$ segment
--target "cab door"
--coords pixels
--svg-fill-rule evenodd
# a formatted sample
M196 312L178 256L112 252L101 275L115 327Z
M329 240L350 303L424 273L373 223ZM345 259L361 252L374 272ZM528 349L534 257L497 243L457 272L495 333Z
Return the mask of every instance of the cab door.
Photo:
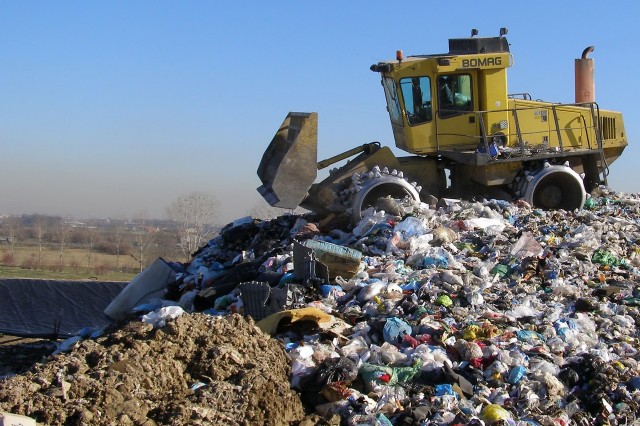
M435 154L437 150L433 112L432 85L432 78L426 75L418 76L406 77L399 80L399 85L402 98L402 111L404 115L403 139L404 145L396 145L400 148L411 153L422 155Z
M438 150L475 150L481 139L479 118L475 111L477 111L477 87L474 71L466 73L452 74L442 74L435 78L435 95L436 107L435 116Z

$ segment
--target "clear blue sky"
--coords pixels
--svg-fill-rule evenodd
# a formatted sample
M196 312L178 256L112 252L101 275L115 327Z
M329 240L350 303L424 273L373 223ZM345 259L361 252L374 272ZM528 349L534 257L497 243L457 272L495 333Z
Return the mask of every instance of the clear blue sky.
M588 45L595 45L596 99L601 108L623 111L630 146L611 168L610 185L618 191L640 192L639 142L640 91L635 77L640 69L637 47L639 6L636 2L600 1L553 2L489 1L460 2L316 1L0 1L0 141L2 148L0 171L0 214L41 213L86 217L131 216L145 211L148 217L165 217L165 208L177 197L196 190L211 193L221 202L220 221L224 223L244 215L263 201L255 189L260 183L255 173L262 154L288 111L317 111L319 115L319 158L324 158L373 140L394 145L378 75L368 70L371 64L394 57L399 48L407 55L446 52L448 37L468 37L471 28L478 28L481 36L495 35L506 25L515 65L509 70L509 92L530 92L533 97L556 102L574 101L574 61Z

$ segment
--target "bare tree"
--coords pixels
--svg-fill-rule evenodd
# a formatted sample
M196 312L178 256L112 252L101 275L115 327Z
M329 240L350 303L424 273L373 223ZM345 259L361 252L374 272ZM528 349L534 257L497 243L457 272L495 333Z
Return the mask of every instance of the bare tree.
M139 270L141 273L148 262L148 253L154 242L155 234L158 230L156 228L146 224L148 215L147 210L143 210L136 213L134 216L135 227L134 232L133 251L131 255L139 265Z
M70 237L72 229L70 223L63 218L59 218L59 219L56 225L55 231L58 243L59 265L59 269L61 272L64 268L64 251Z
M7 242L9 243L12 257L15 261L15 247L19 239L20 235L20 231L22 227L20 217L12 216L7 219L5 226L6 231L5 231Z
M205 193L197 192L192 193L178 198L167 208L168 217L177 225L177 236L179 245L186 260L189 260L192 253L202 246L212 231L218 203L214 196Z
M134 235L134 250L131 255L139 265L139 272L142 272L148 261L148 252L154 242L155 229L151 227L142 227L136 231Z
M181 255L181 251L176 242L176 231L172 227L160 229L154 236L154 249L150 252L156 257L160 257L166 259L178 259Z
M95 242L96 228L94 227L88 227L85 236L85 254L87 258L87 273L91 273Z
M42 253L44 245L44 238L47 231L47 223L44 217L39 217L36 221L34 225L34 235L37 242L38 247L37 268L38 270L41 269Z
M120 260L121 249L121 245L123 236L123 227L119 225L115 227L114 233L116 261L116 270L117 272L121 272Z

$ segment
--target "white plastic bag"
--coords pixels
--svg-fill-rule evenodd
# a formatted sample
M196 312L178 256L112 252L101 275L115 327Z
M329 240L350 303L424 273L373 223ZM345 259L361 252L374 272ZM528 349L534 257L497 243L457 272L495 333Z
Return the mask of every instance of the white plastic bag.
M179 306L168 306L155 311L149 313L143 316L142 319L143 322L148 323L152 325L156 328L164 327L166 325L166 321L170 319L174 319L182 315L185 311Z

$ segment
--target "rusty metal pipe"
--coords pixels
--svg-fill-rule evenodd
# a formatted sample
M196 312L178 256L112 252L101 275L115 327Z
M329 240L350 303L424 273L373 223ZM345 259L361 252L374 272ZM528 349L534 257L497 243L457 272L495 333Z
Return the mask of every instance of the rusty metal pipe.
M594 46L588 46L583 52L581 58L575 60L575 103L591 102L595 102L594 64L593 59L588 58L588 55L594 51Z

